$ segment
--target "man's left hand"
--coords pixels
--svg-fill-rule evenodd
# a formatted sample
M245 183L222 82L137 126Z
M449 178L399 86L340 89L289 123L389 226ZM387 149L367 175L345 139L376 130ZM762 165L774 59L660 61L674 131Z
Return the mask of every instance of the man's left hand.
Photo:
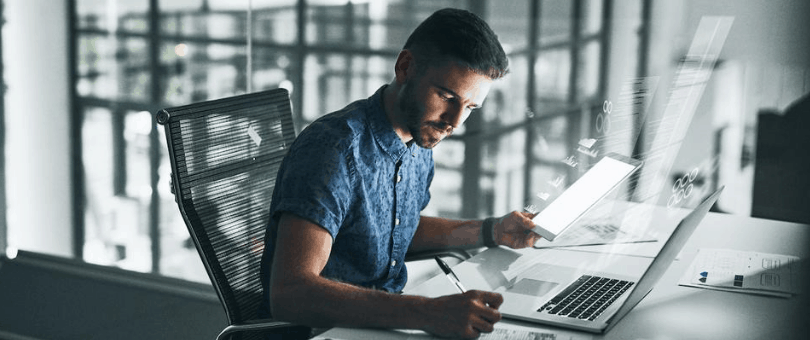
M535 226L531 219L536 215L534 213L514 211L494 221L493 239L500 245L504 245L516 249L533 246L537 240L541 239L541 236L531 231Z

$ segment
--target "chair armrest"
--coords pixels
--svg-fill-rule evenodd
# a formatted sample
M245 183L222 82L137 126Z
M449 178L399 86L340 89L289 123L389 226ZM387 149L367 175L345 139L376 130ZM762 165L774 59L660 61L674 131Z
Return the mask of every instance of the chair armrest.
M454 248L449 249L430 250L415 252L408 252L405 257L406 262L410 261L414 261L428 259L432 258L436 256L447 256L456 258L461 261L465 261L473 256L467 251L462 249Z
M240 324L233 324L228 326L217 336L216 340L221 340L228 339L228 336L240 332L269 331L265 334L271 334L284 335L281 339L309 339L311 332L311 328L306 326L268 319L261 319L259 320L252 320L248 322Z

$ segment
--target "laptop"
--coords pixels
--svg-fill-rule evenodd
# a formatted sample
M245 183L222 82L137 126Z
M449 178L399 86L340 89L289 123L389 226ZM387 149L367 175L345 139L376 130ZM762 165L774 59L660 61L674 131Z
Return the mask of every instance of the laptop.
M681 220L654 259L617 255L605 258L604 254L570 251L559 253L544 253L544 262L519 265L515 260L520 255L513 255L512 266L520 266L518 275L508 274L502 270L510 266L503 261L512 250L492 247L490 256L482 252L492 263L478 266L476 271L491 271L485 275L477 275L489 282L474 282L480 279L470 281L472 287L488 288L504 295L504 302L498 310L505 317L597 333L605 333L617 323L649 293L676 257L693 232L723 191L721 187L702 201L697 207ZM613 259L610 270L600 271L577 269L585 263ZM626 268L643 268L647 263L646 269L641 276L620 275L616 273L627 273ZM502 279L491 279L499 274ZM493 267L501 267L494 272Z

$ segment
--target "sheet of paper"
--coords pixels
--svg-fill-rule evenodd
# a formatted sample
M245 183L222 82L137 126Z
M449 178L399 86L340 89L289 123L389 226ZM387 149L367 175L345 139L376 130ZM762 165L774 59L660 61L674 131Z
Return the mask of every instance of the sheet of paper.
M795 256L709 248L699 249L692 264L679 281L679 285L694 287L772 296L789 297L797 293L801 284L795 263L800 259Z
M539 328L538 329L521 326L504 324L498 323L496 329L491 333L483 333L476 339L481 340L590 340L594 338L589 334L580 332L551 330ZM396 330L362 329L334 328L312 339L314 340L354 340L377 339L418 340L442 340L447 339L433 336L424 332L416 330Z

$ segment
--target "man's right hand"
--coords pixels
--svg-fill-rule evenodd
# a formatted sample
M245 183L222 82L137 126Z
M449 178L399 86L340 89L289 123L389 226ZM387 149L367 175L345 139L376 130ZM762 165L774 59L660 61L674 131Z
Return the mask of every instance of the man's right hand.
M444 337L476 338L483 332L488 333L494 331L494 324L501 320L501 314L497 309L504 302L501 294L483 291L471 290L462 294L458 294L431 299L427 306L426 315L429 319L423 330L429 333Z

